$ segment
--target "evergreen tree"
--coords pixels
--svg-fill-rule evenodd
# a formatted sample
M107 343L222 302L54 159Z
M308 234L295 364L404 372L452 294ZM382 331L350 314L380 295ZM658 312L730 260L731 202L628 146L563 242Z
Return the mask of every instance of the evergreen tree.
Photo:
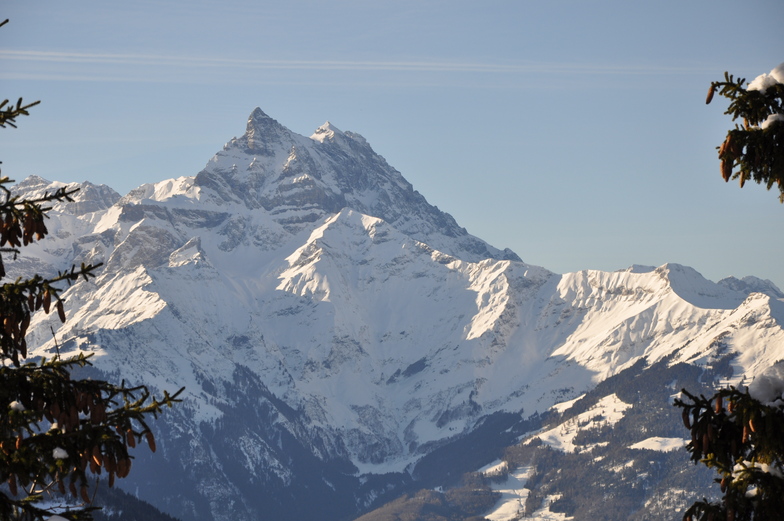
M770 190L776 184L780 192L780 201L784 203L784 62L768 74L761 75L744 87L746 80L742 78L735 79L725 71L725 81L712 82L705 102L710 104L716 92L732 101L725 114L731 115L733 121L742 120L742 125L736 123L734 128L729 130L723 143L718 147L718 153L722 178L726 181L737 178L742 188L748 179L764 185Z
M692 395L686 389L682 391L684 399L675 399L675 406L682 408L683 423L692 436L687 448L692 462L704 464L718 472L717 482L723 495L720 502L700 501L691 506L683 515L684 521L778 521L784 517L784 400L780 391L784 382L780 382L773 394L768 393L765 401L733 387L720 390L710 397ZM739 178L741 188L749 178L771 189L775 183L781 192L780 201L784 203L784 63L767 74L760 75L744 88L745 78L734 79L732 75L725 73L725 81L712 83L705 103L710 103L716 92L732 100L726 113L735 120L742 119L744 124L729 130L723 144L718 148L722 176L726 182L731 178Z
M155 439L146 421L177 401L180 391L156 400L144 386L130 387L92 379L72 379L72 370L90 365L89 356L81 354L67 358L58 356L29 361L25 338L33 313L56 313L62 322L66 320L60 286L92 277L99 265L82 265L49 278L37 275L4 282L0 290L0 520L91 519L91 502L102 474L110 485L130 472L132 459L128 450L144 442L155 452ZM13 194L12 180L0 174L0 283L6 278L4 261L19 254L21 248L45 238L48 233L45 223L47 204L57 201L70 201L76 189L62 188L34 199ZM0 102L0 128L16 127L16 118L29 115L28 110L39 102L25 104L20 97L16 104ZM76 500L73 507L57 508L41 504L41 500L55 498L66 499L69 492Z
M784 412L778 405L784 405L780 399L772 404L763 403L749 394L748 389L742 392L732 387L719 391L711 397L695 396L683 390L684 399L676 399L675 406L681 407L684 424L691 434L691 442L686 446L694 463L702 463L716 470L720 477L716 479L723 496L721 502L698 501L684 513L684 520L717 521L778 521L784 513Z

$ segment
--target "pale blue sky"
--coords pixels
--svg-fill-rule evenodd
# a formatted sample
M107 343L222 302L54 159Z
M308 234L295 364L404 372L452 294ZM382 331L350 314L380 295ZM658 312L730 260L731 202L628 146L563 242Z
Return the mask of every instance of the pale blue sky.
M588 269L616 270L634 264L683 263L712 279L749 274L771 279L784 289L782 226L784 211L775 194L756 185L742 189L721 182L715 149L730 124L722 99L703 105L708 85L726 70L751 79L784 61L784 1L627 1L324 1L138 0L133 2L4 0L0 17L12 20L0 30L1 96L43 101L17 130L3 130L0 145L3 173L19 180L33 173L53 180L105 182L123 194L142 183L197 173L224 142L243 132L248 113L256 106L296 132L307 135L328 119L340 129L359 132L432 203L451 214L472 233L499 247L510 247L526 261L560 272Z

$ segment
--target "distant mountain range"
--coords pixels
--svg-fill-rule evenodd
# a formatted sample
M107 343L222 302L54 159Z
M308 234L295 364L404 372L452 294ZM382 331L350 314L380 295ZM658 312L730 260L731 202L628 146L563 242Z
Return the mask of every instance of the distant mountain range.
M469 233L423 197L359 135L324 124L311 137L298 136L256 108L242 137L232 139L195 175L143 185L123 197L107 187L83 182L74 202L55 204L48 223L51 234L8 265L9 276L53 273L84 261L105 263L97 279L75 284L64 293L68 322L37 315L28 340L35 354L50 356L56 351L53 330L61 353L94 352L95 370L105 378L146 384L159 392L186 386L186 401L155 423L159 449L154 457L139 449L132 474L117 485L165 512L184 520L345 520L360 516L404 494L412 494L371 515L380 519L410 507L418 489L443 506L443 520L474 517L506 520L524 512L547 519L594 519L602 509L636 519L672 513L697 492L676 484L682 471L706 488L711 480L689 464L685 452L661 449L681 446L685 431L671 414L670 397L684 385L708 389L720 383L745 384L784 357L784 294L770 282L751 277L711 282L689 267L671 264L612 272L586 271L561 275L524 263L513 251L497 249ZM457 484L467 471L487 492L480 502L446 501L442 487ZM32 176L17 185L17 191L31 196L63 185ZM587 509L585 496L600 493L601 483L617 488ZM518 481L524 496L498 492L510 478ZM646 454L640 461L659 461L656 473L629 454Z

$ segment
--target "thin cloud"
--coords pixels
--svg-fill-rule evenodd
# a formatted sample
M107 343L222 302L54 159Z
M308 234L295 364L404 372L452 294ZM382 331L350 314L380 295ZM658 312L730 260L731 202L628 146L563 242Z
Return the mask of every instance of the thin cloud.
M176 67L194 69L212 69L217 68L259 70L340 71L377 71L400 72L523 74L536 73L595 75L688 75L714 73L716 68L669 67L655 66L566 63L525 62L508 64L472 62L412 61L303 60L267 60L193 56L111 53L93 53L46 51L0 50L0 59L31 62L36 61L54 63L163 67Z

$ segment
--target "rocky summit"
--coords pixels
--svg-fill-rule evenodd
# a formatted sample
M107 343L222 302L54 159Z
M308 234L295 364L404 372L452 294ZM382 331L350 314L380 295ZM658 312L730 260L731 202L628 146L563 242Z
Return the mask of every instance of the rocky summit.
M666 417L676 385L744 384L784 358L784 296L772 283L751 277L712 282L686 266L634 267L618 272L585 271L561 275L523 262L513 251L498 249L473 236L424 198L359 135L326 123L308 137L295 134L256 108L242 136L231 140L195 175L143 185L122 196L105 186L83 183L73 202L55 204L47 224L52 234L7 265L10 276L53 273L83 262L104 262L97 279L78 282L63 293L68 322L41 315L35 317L28 340L36 355L93 353L94 370L106 379L148 385L157 392L185 387L186 400L155 422L159 449L154 458L138 449L132 474L117 485L182 520L342 520L357 517L405 493L449 485L506 454L504 478L529 476L536 447L548 447L563 454L588 454L612 442L651 451L678 446L678 420ZM510 500L530 503L530 512L580 514L554 475L528 484L530 495ZM640 470L616 496L642 519L661 505L650 500L668 476ZM589 442L567 434L569 416L589 421L604 416L604 439ZM626 451L586 459L585 468L624 470ZM15 188L28 196L63 184L30 177ZM508 520L501 492L481 515ZM635 417L623 438L611 435L612 429ZM554 470L540 458L539 477ZM674 510L685 500L683 494L670 502ZM655 435L673 442L649 442ZM645 392L659 401L644 401Z

